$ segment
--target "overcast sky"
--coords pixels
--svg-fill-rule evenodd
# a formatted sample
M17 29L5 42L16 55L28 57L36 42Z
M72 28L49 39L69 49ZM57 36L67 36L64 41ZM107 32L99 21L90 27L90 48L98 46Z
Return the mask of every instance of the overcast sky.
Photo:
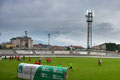
M24 36L24 31L28 31L28 36L32 37L34 41L34 43L40 43L47 44L48 42L48 35L46 34L50 33L51 35L51 44L54 45L78 45L86 47L87 43L87 25L85 15L86 10L90 9L94 10L95 14L93 24L93 45L96 45L107 42L111 42L120 43L120 0L71 0L0 0L0 33L3 33L0 37L0 43L8 41L13 37L20 36Z

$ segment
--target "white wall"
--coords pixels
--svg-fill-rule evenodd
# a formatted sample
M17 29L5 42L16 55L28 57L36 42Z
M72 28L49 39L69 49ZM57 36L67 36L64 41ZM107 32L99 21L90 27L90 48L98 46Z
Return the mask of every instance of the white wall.
M38 54L52 54L51 51L45 51L35 50L35 53Z
M80 54L87 55L87 52L79 51L73 51L73 54Z
M0 50L0 54L13 54L13 51L11 50Z
M16 50L16 53L19 54L33 54L32 50Z
M70 54L70 51L54 51L54 54Z
M98 55L105 56L107 54L105 53L95 52L91 52L90 55Z

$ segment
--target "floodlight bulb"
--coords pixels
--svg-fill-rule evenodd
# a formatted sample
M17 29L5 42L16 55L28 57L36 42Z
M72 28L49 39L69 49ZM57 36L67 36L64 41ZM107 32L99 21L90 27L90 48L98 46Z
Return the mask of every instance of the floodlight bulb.
M91 10L89 10L89 13L91 13Z

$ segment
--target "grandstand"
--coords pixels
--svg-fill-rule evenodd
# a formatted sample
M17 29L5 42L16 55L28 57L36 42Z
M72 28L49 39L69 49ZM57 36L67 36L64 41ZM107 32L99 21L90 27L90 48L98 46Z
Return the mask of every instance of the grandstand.
M19 56L24 56L22 55L29 56L35 56L48 57L46 56L55 57L72 57L79 56L77 57L82 56L112 56L119 57L120 55L119 53L114 53L116 52L112 53L114 52L102 52L98 51L100 52L90 51L64 51L56 50L58 51L46 50L0 50L0 56L16 56L14 55Z

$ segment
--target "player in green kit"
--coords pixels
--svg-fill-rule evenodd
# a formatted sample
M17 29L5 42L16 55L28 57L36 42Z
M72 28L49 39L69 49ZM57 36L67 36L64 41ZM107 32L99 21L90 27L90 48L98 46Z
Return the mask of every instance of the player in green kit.
M72 69L72 63L70 63L70 65L69 69L73 70Z
M58 67L61 67L61 64L59 62Z

